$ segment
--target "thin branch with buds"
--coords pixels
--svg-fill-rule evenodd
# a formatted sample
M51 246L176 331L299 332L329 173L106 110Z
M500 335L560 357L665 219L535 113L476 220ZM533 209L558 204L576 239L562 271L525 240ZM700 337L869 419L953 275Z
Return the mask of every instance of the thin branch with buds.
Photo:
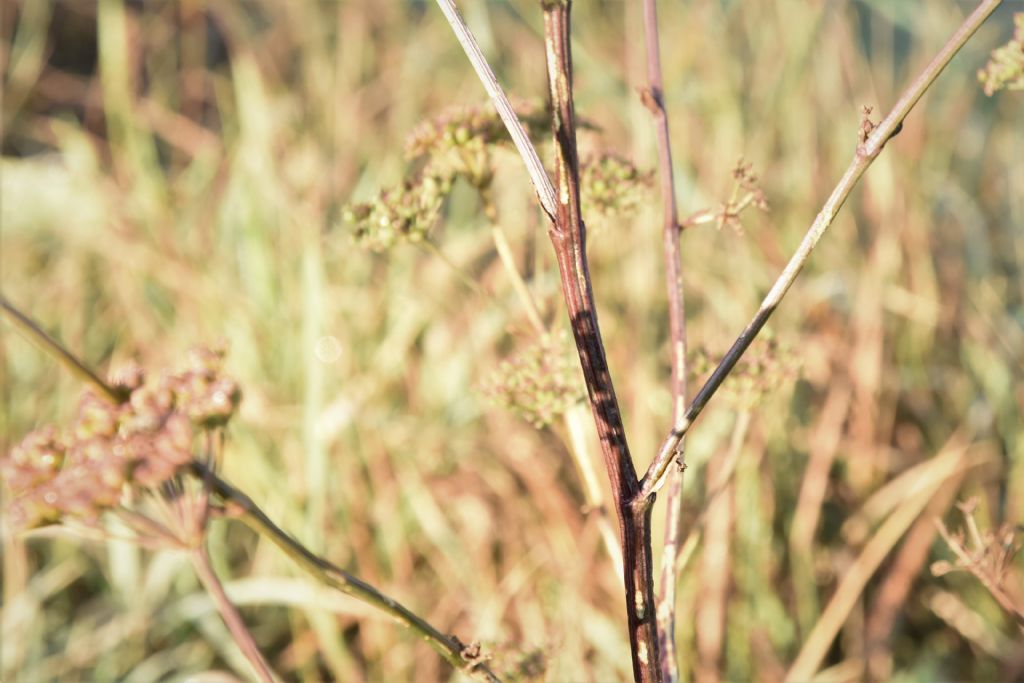
M205 483L203 506L206 492L213 493L224 501L226 513L237 517L256 532L272 541L309 573L322 582L383 611L421 637L453 667L472 678L490 683L497 683L501 680L492 672L480 655L478 646L464 644L454 636L446 636L425 620L375 588L311 552L279 527L245 494L224 481L201 459L193 459L190 466L192 473ZM116 402L121 402L120 392L101 378L60 342L49 335L34 321L5 299L0 299L0 309L28 338L75 375L83 379L104 397ZM263 681L272 680L269 668L229 600L212 570L200 537L199 546L192 550L191 559L200 578L214 600L232 635ZM175 534L160 528L157 535L173 538ZM136 522L154 524L142 516L134 515ZM206 514L205 508L202 514L204 526Z
M983 0L906 91L882 123L865 128L851 163L809 229L797 251L763 301L760 308L682 415L676 414L674 427L639 482L630 456L598 326L586 255L586 231L579 212L579 187L572 94L572 70L569 37L570 0L542 0L555 146L557 194L550 191L551 183L504 94L452 0L437 1L519 148L542 206L552 223L549 233L556 253L566 305L569 313L620 522L620 533L624 556L628 623L636 681L661 681L671 665L662 666L658 630L653 607L650 529L650 515L655 493L663 484L672 462L679 462L684 436L712 396L735 367L786 294L855 185L892 137L900 131L905 117L953 57L1002 0ZM648 106L665 113L660 103L659 70L650 68L651 87L647 92ZM670 303L678 312L681 302L671 298L678 247L667 243L666 258L669 268ZM666 129L661 151L671 171ZM679 405L678 379L673 379L675 402ZM646 25L656 24L650 5ZM649 51L656 47L648 30ZM675 208L666 203L666 217ZM674 345L682 333L673 331ZM663 160L663 185L667 177Z
M885 119L876 126L872 124L864 140L857 146L853 159L782 273L764 299L757 313L736 340L705 384L698 392L685 415L675 425L642 479L640 487L641 494L656 490L672 463L677 457L683 438L703 409L756 337L800 273L816 245L863 174L879 155L887 142L901 130L905 118L924 93L967 41L1003 0L983 0L961 25L933 59L905 91Z

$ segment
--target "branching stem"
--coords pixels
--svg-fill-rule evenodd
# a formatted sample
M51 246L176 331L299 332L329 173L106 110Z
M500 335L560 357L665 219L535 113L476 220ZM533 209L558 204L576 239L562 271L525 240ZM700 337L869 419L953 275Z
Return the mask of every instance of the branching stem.
M643 682L660 680L659 647L654 599L650 520L652 499L638 500L636 471L627 445L624 428L603 345L592 289L586 250L586 227L580 215L580 182L572 89L573 75L570 39L570 1L550 0L542 3L555 154L555 178L558 201L554 221L549 231L559 269L565 303L569 315L620 525L620 539L623 551L627 625L631 646L634 680Z
M901 128L905 117L955 55L993 11L1001 4L1002 0L983 0L966 19L938 53L904 92L888 115L856 149L853 159L810 227L797 250L762 302L759 310L728 351L705 384L698 392L682 419L678 420L642 479L640 487L641 494L656 490L679 451L683 438L705 406L735 366L779 304L805 265L811 253L862 175L878 156L886 144Z

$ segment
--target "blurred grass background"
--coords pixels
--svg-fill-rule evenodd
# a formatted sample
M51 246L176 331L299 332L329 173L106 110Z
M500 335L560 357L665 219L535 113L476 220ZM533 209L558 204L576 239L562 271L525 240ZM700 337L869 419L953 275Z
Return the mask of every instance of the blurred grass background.
M0 163L0 265L4 294L101 370L135 357L154 368L175 364L190 345L227 340L229 370L245 388L241 416L232 426L224 474L301 540L465 641L480 640L513 680L618 681L631 676L620 589L559 429L539 431L490 405L479 389L503 357L529 340L528 328L472 192L456 193L436 237L445 255L495 296L477 296L440 260L410 245L379 256L358 249L337 219L339 205L401 180L403 140L417 122L455 104L478 104L485 95L432 2L221 0L13 0L2 7L3 157ZM1012 2L997 12L940 79L864 179L769 327L801 362L800 379L769 388L756 404L715 401L688 439L687 526L706 504L725 461L736 473L713 501L706 534L681 577L678 632L684 679L777 680L810 644L822 651L822 680L1004 680L1023 671L1022 634L969 574L931 577L929 562L952 557L935 532L933 517L961 525L953 503L977 495L982 529L1024 521L1024 201L1024 142L1020 94L984 98L974 73L1012 32ZM693 2L660 3L663 56L682 215L726 200L740 154L758 169L773 211L744 218L744 233L700 227L683 235L690 346L717 358L745 324L851 157L862 104L876 106L876 121L972 7L964 2ZM182 558L114 544L4 538L3 680L173 681L208 670L249 671ZM427 647L362 605L311 586L280 553L236 526L213 528L214 561L273 666L290 681L437 681L454 675ZM634 457L642 470L669 428L668 355L657 196L636 217L595 228L590 245L595 292ZM574 13L577 111L603 129L586 135L584 149L613 149L652 169L656 160L653 127L634 90L645 83L640 7L626 2L577 2ZM5 450L31 428L71 416L81 387L5 325L2 340L4 403L0 425ZM462 9L504 85L521 98L545 93L540 17L534 0L465 1ZM508 154L498 175L502 225L556 328L566 329L550 249L519 161ZM1007 584L1021 594L1024 566L1019 556Z

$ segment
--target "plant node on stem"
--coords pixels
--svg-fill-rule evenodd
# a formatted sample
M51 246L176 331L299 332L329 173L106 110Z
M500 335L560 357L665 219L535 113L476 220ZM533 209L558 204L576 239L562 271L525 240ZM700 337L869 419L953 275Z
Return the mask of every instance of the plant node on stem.
M580 186L572 87L572 63L570 41L570 2L543 2L546 51L555 153L555 183L557 202L554 220L549 233L556 253L566 307L569 314L619 520L624 562L627 621L632 653L634 677L638 681L660 681L659 648L654 600L650 523L653 495L637 498L637 476L627 445L622 421L600 333L586 253L586 229L580 214Z

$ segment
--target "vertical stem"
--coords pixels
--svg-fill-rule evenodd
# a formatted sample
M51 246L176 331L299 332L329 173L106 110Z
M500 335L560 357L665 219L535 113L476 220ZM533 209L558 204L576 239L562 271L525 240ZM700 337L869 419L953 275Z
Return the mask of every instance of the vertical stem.
M623 549L627 620L635 681L661 681L656 618L654 603L650 522L653 497L637 502L638 481L626 441L623 425L600 334L586 254L586 229L580 215L579 174L572 89L572 65L570 39L570 2L566 0L548 0L543 3L548 78L552 106L555 164L556 210L550 234L559 268L564 298L571 322L620 524L620 538Z
M648 87L642 99L653 115L657 133L659 156L659 172L663 209L663 252L665 265L671 350L671 384L673 425L681 420L686 411L686 338L684 296L680 252L680 237L667 113L665 109L656 6L655 0L644 0L644 30L646 40ZM677 563L681 533L683 458L683 442L679 443L678 469L668 475L666 520L660 582L661 587L657 611L660 645L660 667L664 681L675 682L679 677L675 639L675 609L678 568Z
M34 321L24 314L4 298L0 296L0 308L16 328L80 379L93 387L107 401L117 404L122 403L127 397L123 392L105 382L83 362L47 333Z
M203 586L210 595L236 643L252 665L261 683L273 683L274 679L270 669L236 607L231 602L213 569L204 542L190 553L193 566Z

